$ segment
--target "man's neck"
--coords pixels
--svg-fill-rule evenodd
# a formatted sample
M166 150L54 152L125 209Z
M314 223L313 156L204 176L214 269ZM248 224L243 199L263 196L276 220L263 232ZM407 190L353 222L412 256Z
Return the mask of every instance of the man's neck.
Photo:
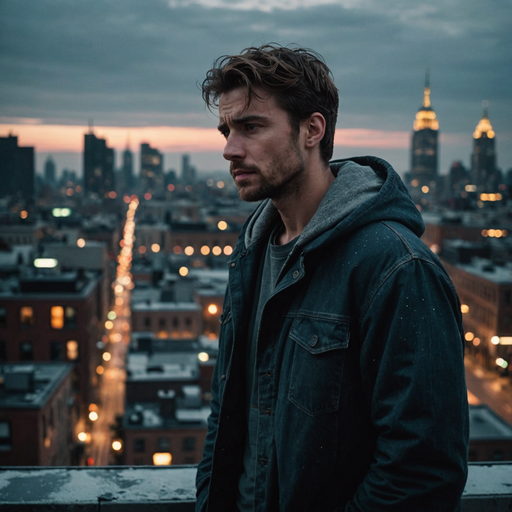
M319 205L335 178L329 168L325 168L313 173L308 173L300 188L292 194L281 199L272 200L274 205L280 214L284 227L276 240L279 246L287 243L300 235L317 210Z

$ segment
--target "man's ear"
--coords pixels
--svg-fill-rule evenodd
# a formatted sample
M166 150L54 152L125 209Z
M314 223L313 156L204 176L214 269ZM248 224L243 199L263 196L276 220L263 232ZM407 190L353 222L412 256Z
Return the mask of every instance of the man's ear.
M305 121L304 120L306 131L306 138L305 142L306 148L311 149L320 144L320 142L323 138L325 133L326 123L324 116L321 113L315 112Z

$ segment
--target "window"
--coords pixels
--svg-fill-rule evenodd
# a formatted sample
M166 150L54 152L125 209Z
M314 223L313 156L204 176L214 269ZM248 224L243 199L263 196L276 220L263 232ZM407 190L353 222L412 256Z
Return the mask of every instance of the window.
M159 327L163 329L163 327L164 329L166 325L166 321L165 318L160 318L159 321Z
M173 317L172 322L173 327L177 328L179 324L179 319L177 317Z
M186 317L185 319L185 323L187 327L190 327L192 323L192 321L190 317Z
M50 360L53 361L63 361L64 359L63 346L63 342L53 341L50 345Z
M7 451L12 449L11 428L10 422L4 421L0 421L0 451Z
M151 321L150 323L150 318L148 317L147 316L144 320L144 326L146 327L150 327Z
M57 329L68 328L72 328L76 327L76 312L75 308L67 306L66 307L60 306L52 306L51 309L51 324L52 328Z
M70 340L66 342L66 351L67 359L73 361L78 359L79 357L79 346L77 341L74 340Z
M34 321L33 314L33 307L29 306L25 306L20 308L20 319L21 325L22 327L27 328L32 326Z
M183 445L182 447L183 451L195 451L196 447L196 438L194 437L185 437L183 440Z
M20 359L23 361L31 361L33 358L33 346L31 342L24 342L21 344L20 351Z
M137 452L144 452L145 450L145 439L143 438L136 438L134 441L134 451Z
M170 445L169 438L165 437L159 437L157 441L157 447L159 451L169 451L170 447Z
M3 306L0 306L0 327L6 327L7 325L7 308Z

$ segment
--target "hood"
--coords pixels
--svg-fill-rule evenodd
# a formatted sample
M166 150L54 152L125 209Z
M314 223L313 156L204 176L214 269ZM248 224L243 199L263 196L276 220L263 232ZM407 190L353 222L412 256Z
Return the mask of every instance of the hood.
M330 161L330 168L336 178L321 202L316 212L299 237L292 252L310 243L321 235L333 231L333 236L345 235L366 224L381 221L394 221L402 223L419 237L423 234L424 228L423 220L400 177L388 162L377 157L367 156ZM255 243L273 227L279 218L279 214L269 198L260 204L248 222L244 239L247 248Z

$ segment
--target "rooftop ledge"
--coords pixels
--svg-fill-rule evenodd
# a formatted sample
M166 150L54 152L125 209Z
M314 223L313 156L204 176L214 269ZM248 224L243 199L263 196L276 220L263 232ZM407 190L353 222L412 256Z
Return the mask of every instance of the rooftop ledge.
M194 480L197 466L172 466L164 467L144 466L130 467L0 467L0 510L23 511L118 512L161 512L166 511L185 512L194 511L195 493ZM462 502L462 512L503 512L512 510L512 462L496 463L470 463L469 475Z

